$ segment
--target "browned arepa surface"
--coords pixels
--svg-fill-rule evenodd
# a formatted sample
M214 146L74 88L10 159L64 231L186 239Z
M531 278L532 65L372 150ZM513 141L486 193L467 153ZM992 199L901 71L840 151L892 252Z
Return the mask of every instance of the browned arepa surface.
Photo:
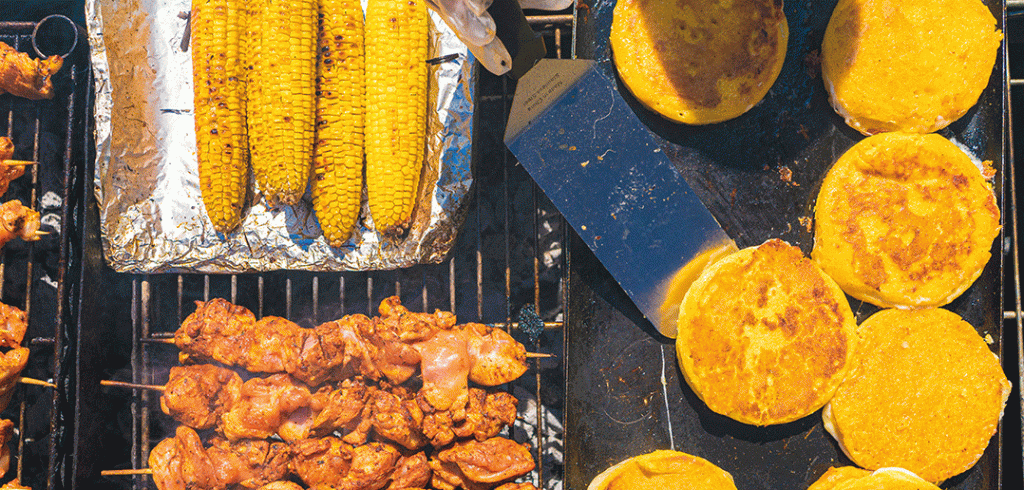
M919 307L945 305L961 294L979 277L990 257L990 249L1000 230L1000 212L991 186L985 177L993 172L986 163L984 174L965 152L942 136L901 133L886 133L864 139L842 155L825 177L816 202L813 260L851 296L880 306Z
M678 451L666 450L658 450L650 453L629 458L607 469L592 480L587 490L629 490L652 489L683 489L698 488L708 490L735 490L736 487L730 474L705 459Z
M747 424L766 425L785 423L805 417L823 406L831 397L850 369L857 346L855 318L841 289L797 248L773 238L759 246L743 249L710 265L688 290L681 305L676 343L677 359L687 383L711 410Z
M695 125L716 123L737 117L756 105L767 93L781 71L788 41L788 25L782 9L782 0L736 0L728 2L708 0L620 0L614 10L610 41L614 61L624 85L643 105L670 120Z
M874 469L896 466L909 470L930 482L939 483L972 467L981 456L995 432L1011 387L997 358L974 328L954 313L943 309L929 308L913 310L884 309L865 320L858 329L861 345L855 367L823 412L824 428L836 438L844 452L859 467Z
M990 77L1002 38L994 17L980 0L840 0L834 10L824 36L821 59L822 75L833 106L851 127L867 135L895 131L930 133L945 127L962 116L976 104Z
M924 480L912 472L902 468L884 468L873 471L866 470L850 466L829 468L816 482L809 486L807 490L939 490L937 486Z

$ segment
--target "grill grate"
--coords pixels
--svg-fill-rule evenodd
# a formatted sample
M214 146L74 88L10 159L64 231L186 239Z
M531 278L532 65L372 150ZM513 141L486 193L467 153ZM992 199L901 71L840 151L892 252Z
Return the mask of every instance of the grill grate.
M446 262L393 271L330 273L288 272L227 275L172 274L164 275L121 275L105 270L94 286L104 286L107 305L125 306L120 310L97 312L106 318L83 318L81 330L98 329L109 347L82 353L78 366L84 378L80 383L80 399L95 397L104 408L106 422L83 428L77 437L78 487L89 488L97 483L109 488L155 488L149 475L99 477L100 469L146 468L149 450L163 438L171 436L177 423L160 412L158 392L94 387L98 379L115 379L142 384L164 384L169 367L177 363L177 348L159 341L171 335L193 308L192 301L221 297L250 309L257 316L284 316L307 328L352 312L372 315L383 298L397 294L411 311L449 310L456 313L460 322L479 322L506 329L531 351L554 354L554 359L530 359L530 370L508 388L520 401L520 418L510 436L520 441L532 440L537 468L528 478L544 488L561 488L561 424L564 399L563 335L569 264L565 251L568 229L557 212L506 150L502 139L515 84L506 77L495 77L480 69L473 150L475 189L462 230ZM573 14L527 17L547 41L549 55L564 57L563 45L571 44ZM544 330L534 337L519 329L519 318L542 321ZM111 371L109 357L130 351L119 370Z
M84 140L85 103L89 73L84 48L75 48L81 32L66 16L51 16L39 22L34 44L46 54L66 54L63 68L53 79L55 96L52 100L32 101L8 95L0 95L0 134L11 138L15 145L14 158L39 162L12 183L3 200L17 199L42 214L43 230L51 233L37 242L10 241L0 252L0 296L3 302L26 311L29 321L24 343L30 350L29 363L21 376L52 382L56 378L60 389L29 385L19 386L2 417L15 420L17 443L10 471L2 477L2 482L18 477L21 482L34 488L56 488L61 483L55 477L62 464L59 447L63 442L63 407L67 399L61 377L67 358L65 325L70 324L75 281L67 281L77 270L76 247L70 238L79 233L75 218L81 211L80 173L83 169L80 143ZM33 32L37 30L37 22L0 22L0 40L21 52L33 52Z

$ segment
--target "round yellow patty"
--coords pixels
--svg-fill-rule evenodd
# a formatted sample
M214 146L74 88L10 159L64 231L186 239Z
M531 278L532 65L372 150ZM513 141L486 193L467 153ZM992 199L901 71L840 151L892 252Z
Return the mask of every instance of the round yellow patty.
M619 0L614 10L610 41L615 65L624 84L643 105L670 120L694 125L720 122L739 116L754 106L764 97L779 74L783 65L788 38L788 25L782 10L782 0Z
M666 450L661 450L627 459L609 468L597 476L588 487L588 490L632 490L667 489L737 490L730 474L704 459L681 452Z
M790 422L811 414L828 401L849 370L856 346L855 319L841 289L796 248L774 238L757 247L745 248L710 265L691 286L681 304L676 343L677 359L686 382L711 410L747 424L766 425Z
M831 467L822 477L809 487L808 490L940 490L937 486L902 468L884 468L873 471L869 471L854 467Z
M995 19L981 0L839 0L826 30L822 48L822 75L834 108L850 126L864 134L898 131L928 133L942 129L965 114L978 100L990 77L1003 35L995 27Z
M928 481L937 483L966 471L978 461L995 431L1011 387L998 360L974 328L954 313L941 309L930 308L917 310L883 310L866 319L858 330L861 342L856 367L823 412L825 427L839 442L841 447L854 463L864 468L902 467Z
M863 139L841 156L826 176L818 195L815 212L815 242L811 258L851 296L881 306L921 307L945 305L961 294L978 278L989 259L991 246L1000 229L1000 213L992 190L979 169L963 151L942 136L899 133L886 133Z

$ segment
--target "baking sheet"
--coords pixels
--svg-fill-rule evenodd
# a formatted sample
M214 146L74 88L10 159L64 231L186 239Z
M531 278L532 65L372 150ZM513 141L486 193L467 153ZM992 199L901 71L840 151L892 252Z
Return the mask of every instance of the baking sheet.
M583 489L603 469L628 457L668 447L704 457L732 474L739 489L805 489L831 466L852 464L822 427L820 411L790 424L760 428L739 423L708 410L682 379L677 368L673 341L658 335L586 247L575 235L570 247L574 276L570 283L567 330L566 489ZM762 102L743 116L720 124L699 127L671 124L641 107L625 90L620 90L709 209L741 247L759 244L770 238L783 238L809 254L813 243L811 224L814 201L822 178L837 157L864 136L849 128L831 107L819 72L818 55L826 24L837 1L786 2L784 6L790 30L787 58L778 80ZM979 159L991 160L998 173L993 181L1001 210L1004 190L1005 93L1004 52L1000 51L990 82L977 106L940 134L956 142ZM959 313L983 335L992 335L994 352L1001 352L1002 290L1000 238L993 243L992 258L976 284L946 308ZM614 78L608 42L614 0L596 0L578 10L579 57L597 59ZM1001 435L996 436L976 466L942 485L946 489L998 489ZM859 322L878 310L874 306L851 301ZM988 4L1002 29L1004 3L988 0Z
M309 190L298 205L270 207L257 192L249 201L239 229L225 236L214 231L204 209L199 191L194 129L191 54L181 46L190 0L87 0L85 5L95 82L96 194L99 203L104 256L111 267L120 272L240 272L278 270L338 271L391 269L442 261L451 247L461 221L472 180L470 161L474 103L475 61L464 45L433 11L430 57L444 60L431 65L424 169L416 208L408 234L400 238L382 237L365 223L369 212L364 193L362 220L349 241L337 249L326 244L314 214Z

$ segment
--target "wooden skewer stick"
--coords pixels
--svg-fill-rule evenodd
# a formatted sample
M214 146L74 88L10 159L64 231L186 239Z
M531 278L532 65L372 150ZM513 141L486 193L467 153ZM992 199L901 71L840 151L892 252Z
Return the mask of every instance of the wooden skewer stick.
M39 164L35 161L13 160L3 160L2 163L7 166L29 166Z
M24 384L34 385L47 387L52 388L56 388L56 385L50 382L45 381L32 378L22 377L18 377L17 381Z
M152 343L169 344L173 344L175 343L173 338L169 338L157 337L159 338L154 338L140 339L146 342ZM552 358L557 356L551 354L537 353L527 352L526 355L527 358Z
M161 391L165 391L165 386L159 385L151 385L117 381L111 380L101 380L100 383L103 386L110 386L134 389L143 389Z
M101 476L120 476L143 475L149 475L153 474L152 469L148 468L143 468L139 469L131 469L109 470L101 470Z

